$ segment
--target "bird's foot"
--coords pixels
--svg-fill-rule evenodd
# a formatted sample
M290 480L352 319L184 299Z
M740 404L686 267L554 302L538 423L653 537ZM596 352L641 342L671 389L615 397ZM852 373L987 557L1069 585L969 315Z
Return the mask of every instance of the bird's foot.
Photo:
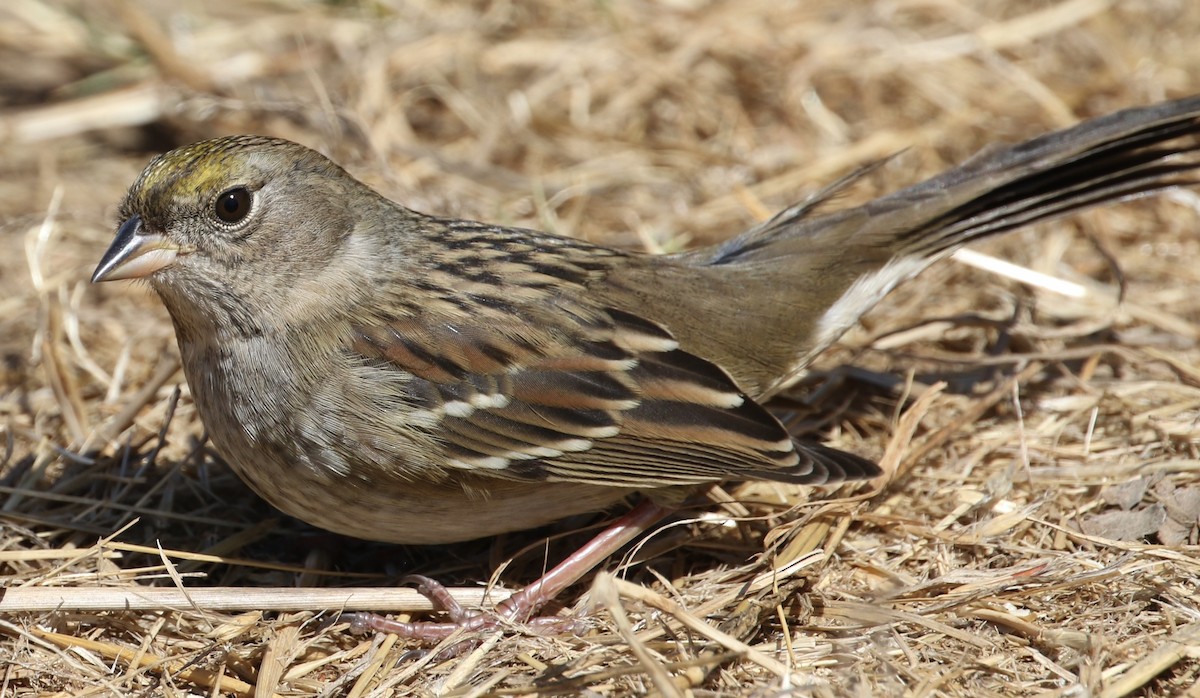
M372 613L347 614L353 632L384 632L429 642L439 642L458 632L471 633L517 625L530 634L548 636L568 634L580 635L588 629L588 624L580 618L533 615L547 599L539 598L536 585L532 585L500 602L493 611L470 610L463 607L439 581L420 575L409 575L405 581L415 582L419 592L449 616L449 622L418 621L414 622L399 621Z
M414 575L407 578L418 583L418 591L446 612L450 619L448 623L395 621L373 613L354 614L350 619L352 630L385 632L430 642L439 642L460 631L471 633L481 630L517 626L532 634L547 636L569 634L583 634L589 625L581 619L552 616L535 616L536 612L569 586L579 580L604 560L662 518L669 511L647 498L533 583L497 604L494 610L487 612L464 609L441 584L427 577Z

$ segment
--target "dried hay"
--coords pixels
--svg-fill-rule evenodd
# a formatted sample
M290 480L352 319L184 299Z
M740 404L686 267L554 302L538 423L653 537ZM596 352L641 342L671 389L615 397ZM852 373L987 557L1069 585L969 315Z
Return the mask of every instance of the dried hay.
M917 180L995 141L1013 141L1107 111L1200 91L1200 8L1188 0L904 1L525 3L84 2L11 0L0 6L0 232L11 253L0 257L0 494L0 695L741 695L1166 695L1184 691L1200 677L1197 522L1200 511L1200 197L1187 191L1095 212L983 245L984 251L1065 285L1072 297L949 261L898 291L835 348L793 398L797 424L842 447L880 457L895 476L874 496L812 503L805 492L766 484L731 486L638 548L632 560L561 600L579 613L591 607L596 632L583 638L493 634L460 658L418 657L397 637L354 637L336 617L338 608L421 609L394 581L412 570L473 588L477 604L494 570L490 599L531 579L582 539L590 522L437 549L391 547L337 539L276 516L213 458L182 381L166 312L138 285L92 287L85 280L111 236L116 202L151 154L209 135L261 131L318 146L382 191L420 210L544 228L604 243L658 251L723 239L862 162L908 148L846 202Z

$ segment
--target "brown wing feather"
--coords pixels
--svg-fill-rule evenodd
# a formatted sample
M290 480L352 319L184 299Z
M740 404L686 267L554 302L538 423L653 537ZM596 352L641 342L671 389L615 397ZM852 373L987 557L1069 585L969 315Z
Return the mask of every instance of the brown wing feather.
M411 375L409 388L412 405L438 415L436 436L443 444L446 466L511 479L568 481L643 489L733 479L769 479L807 484L872 476L879 471L870 461L818 445L797 443L768 411L741 392L730 376L712 362L681 350L666 329L622 310L572 308L575 328L584 316L582 336L534 325L514 315L505 326L467 327L462 323L431 323L409 318L356 327L352 349L368 361L386 363Z

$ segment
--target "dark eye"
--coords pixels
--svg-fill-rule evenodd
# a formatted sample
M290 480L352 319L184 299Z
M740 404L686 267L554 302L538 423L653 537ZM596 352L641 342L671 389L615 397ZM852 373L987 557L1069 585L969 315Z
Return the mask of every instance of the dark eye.
M252 196L249 190L243 187L236 187L221 194L217 199L215 205L215 213L218 219L227 224L235 224L243 220L251 210Z

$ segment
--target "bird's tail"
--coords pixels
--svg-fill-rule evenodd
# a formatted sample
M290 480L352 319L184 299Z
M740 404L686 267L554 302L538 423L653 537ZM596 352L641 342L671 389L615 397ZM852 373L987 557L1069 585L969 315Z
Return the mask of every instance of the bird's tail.
M765 395L786 384L896 285L920 272L935 260L972 241L1095 206L1175 186L1200 184L1200 95L1117 112L1010 147L991 149L933 178L859 206L816 216L814 206L846 183L827 189L819 198L792 208L725 244L691 253L687 261L695 269L711 268L736 284L747 297L762 296L768 301L763 306L780 308L775 331L791 350L790 355L764 358L761 376L748 379ZM748 331L734 322L729 331L745 337ZM764 318L750 314L745 322L764 322Z

